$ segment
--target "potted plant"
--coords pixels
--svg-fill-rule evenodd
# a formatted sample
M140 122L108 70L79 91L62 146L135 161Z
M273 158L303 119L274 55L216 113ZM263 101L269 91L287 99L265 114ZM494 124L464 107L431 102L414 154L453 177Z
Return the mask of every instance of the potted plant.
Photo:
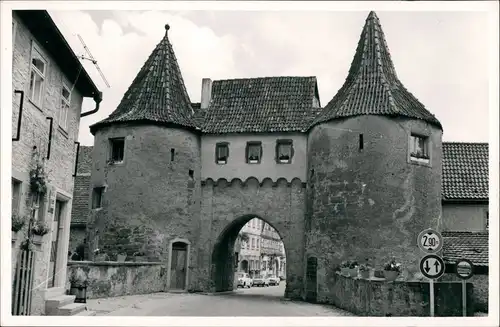
M23 228L26 223L26 218L17 214L13 213L11 217L12 221L11 227L12 233L12 241L15 242L17 238L17 232L18 232Z
M138 251L133 254L134 260L136 262L142 262L146 261L145 258L145 253L142 251Z
M108 254L101 252L100 249L95 249L94 252L94 261L98 262L109 261L109 257Z
M348 277L349 275L349 269L351 262L348 260L341 262L341 274L344 276Z
M358 276L358 265L357 261L351 261L349 267L349 275L354 278Z
M121 253L117 255L117 261L120 262L125 262L125 261L127 257L126 253Z
M75 295L76 297L74 303L86 303L86 298L87 298L86 294L88 283L88 278L85 272L80 268L78 268L70 274L70 295Z
M36 156L35 161L35 165L30 171L30 190L32 194L39 195L44 195L47 191L47 184L46 180L47 176L45 169L45 158L39 159L39 155L33 154Z
M33 249L32 242L28 239L27 239L23 241L20 246L20 249L26 251L32 251Z
M361 276L361 278L365 279L369 279L370 275L370 269L368 265L362 264L359 267L359 272Z
M396 262L395 257L388 262L384 265L384 271L383 269L385 279L388 281L395 281L401 272L401 264Z
M43 241L43 236L49 233L50 231L48 224L42 221L36 220L31 228L31 232L33 236L33 243L37 244L41 244Z

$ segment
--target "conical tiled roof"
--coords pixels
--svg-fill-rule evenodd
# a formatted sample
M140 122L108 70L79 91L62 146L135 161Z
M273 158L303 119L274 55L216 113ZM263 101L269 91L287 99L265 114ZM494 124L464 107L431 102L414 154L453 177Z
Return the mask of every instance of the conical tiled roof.
M338 92L319 115L314 120L311 126L337 118L361 115L380 115L406 117L420 119L435 125L442 129L440 122L405 88L397 76L379 20L376 14L372 10L367 17L348 75L344 84Z
M95 124L90 127L92 134L100 127L120 122L146 121L156 123L168 123L190 128L196 127L193 117L194 113L172 46L168 38L169 25L165 25L166 32L164 37L151 54L131 84L115 111L111 113L109 117Z

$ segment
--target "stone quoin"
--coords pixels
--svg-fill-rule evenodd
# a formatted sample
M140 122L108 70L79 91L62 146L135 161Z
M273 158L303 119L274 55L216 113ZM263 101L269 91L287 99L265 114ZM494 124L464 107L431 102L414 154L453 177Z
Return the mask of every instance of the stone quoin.
M203 79L201 104L191 103L166 29L165 35L144 64L116 109L109 117L91 126L94 142L92 157L91 193L92 207L88 223L88 238L91 250L98 248L107 253L143 253L148 260L168 263L165 276L166 290L178 288L193 291L225 291L233 288L234 268L234 242L241 227L252 218L261 218L277 230L283 241L287 258L286 297L302 299L309 293L319 302L329 302L335 291L335 270L342 260L368 261L377 268L394 256L406 268L402 276L410 280L418 273L420 253L415 241L419 232L427 227L437 228L441 215L442 125L403 85L397 76L379 20L374 12L369 12L345 83L325 108L320 106L316 77L270 77L223 80Z

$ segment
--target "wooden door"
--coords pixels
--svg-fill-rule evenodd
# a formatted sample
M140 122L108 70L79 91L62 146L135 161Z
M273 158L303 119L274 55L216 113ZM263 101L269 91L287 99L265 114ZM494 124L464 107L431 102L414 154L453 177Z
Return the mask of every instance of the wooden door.
M59 244L59 240L62 228L61 219L63 203L56 199L55 206L54 219L52 223L52 238L50 259L49 268L49 287L55 287L56 275L58 274L57 259L57 253Z
M313 257L309 257L307 260L306 277L306 301L315 303L317 299L317 258Z
M187 259L187 244L179 242L177 242L172 245L171 275L170 288L175 289L184 290L186 285Z

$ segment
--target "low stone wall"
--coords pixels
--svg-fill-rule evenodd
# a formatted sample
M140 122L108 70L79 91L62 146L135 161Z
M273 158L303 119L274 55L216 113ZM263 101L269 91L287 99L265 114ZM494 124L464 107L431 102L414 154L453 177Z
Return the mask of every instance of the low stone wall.
M87 298L91 299L95 298L112 297L127 295L144 294L164 291L167 276L166 271L166 265L162 263L138 262L102 262L80 261L68 261L68 267L66 287L69 291L70 285L69 279L73 271L78 269L82 269L88 277Z
M412 282L402 281L388 282L382 279L372 278L368 280L355 278L345 277L339 274L335 274L334 287L328 298L320 302L329 302L340 308L362 316L430 316L429 289L429 282ZM435 282L434 286L435 298L435 316L462 316L461 287L461 282ZM473 316L474 312L473 303L473 285L469 282L467 286L468 316Z
M474 275L467 281L473 284L473 290L474 307L476 312L488 312L488 306L489 284L489 275L485 274L479 275ZM454 274L444 274L441 280L446 281L462 281Z

